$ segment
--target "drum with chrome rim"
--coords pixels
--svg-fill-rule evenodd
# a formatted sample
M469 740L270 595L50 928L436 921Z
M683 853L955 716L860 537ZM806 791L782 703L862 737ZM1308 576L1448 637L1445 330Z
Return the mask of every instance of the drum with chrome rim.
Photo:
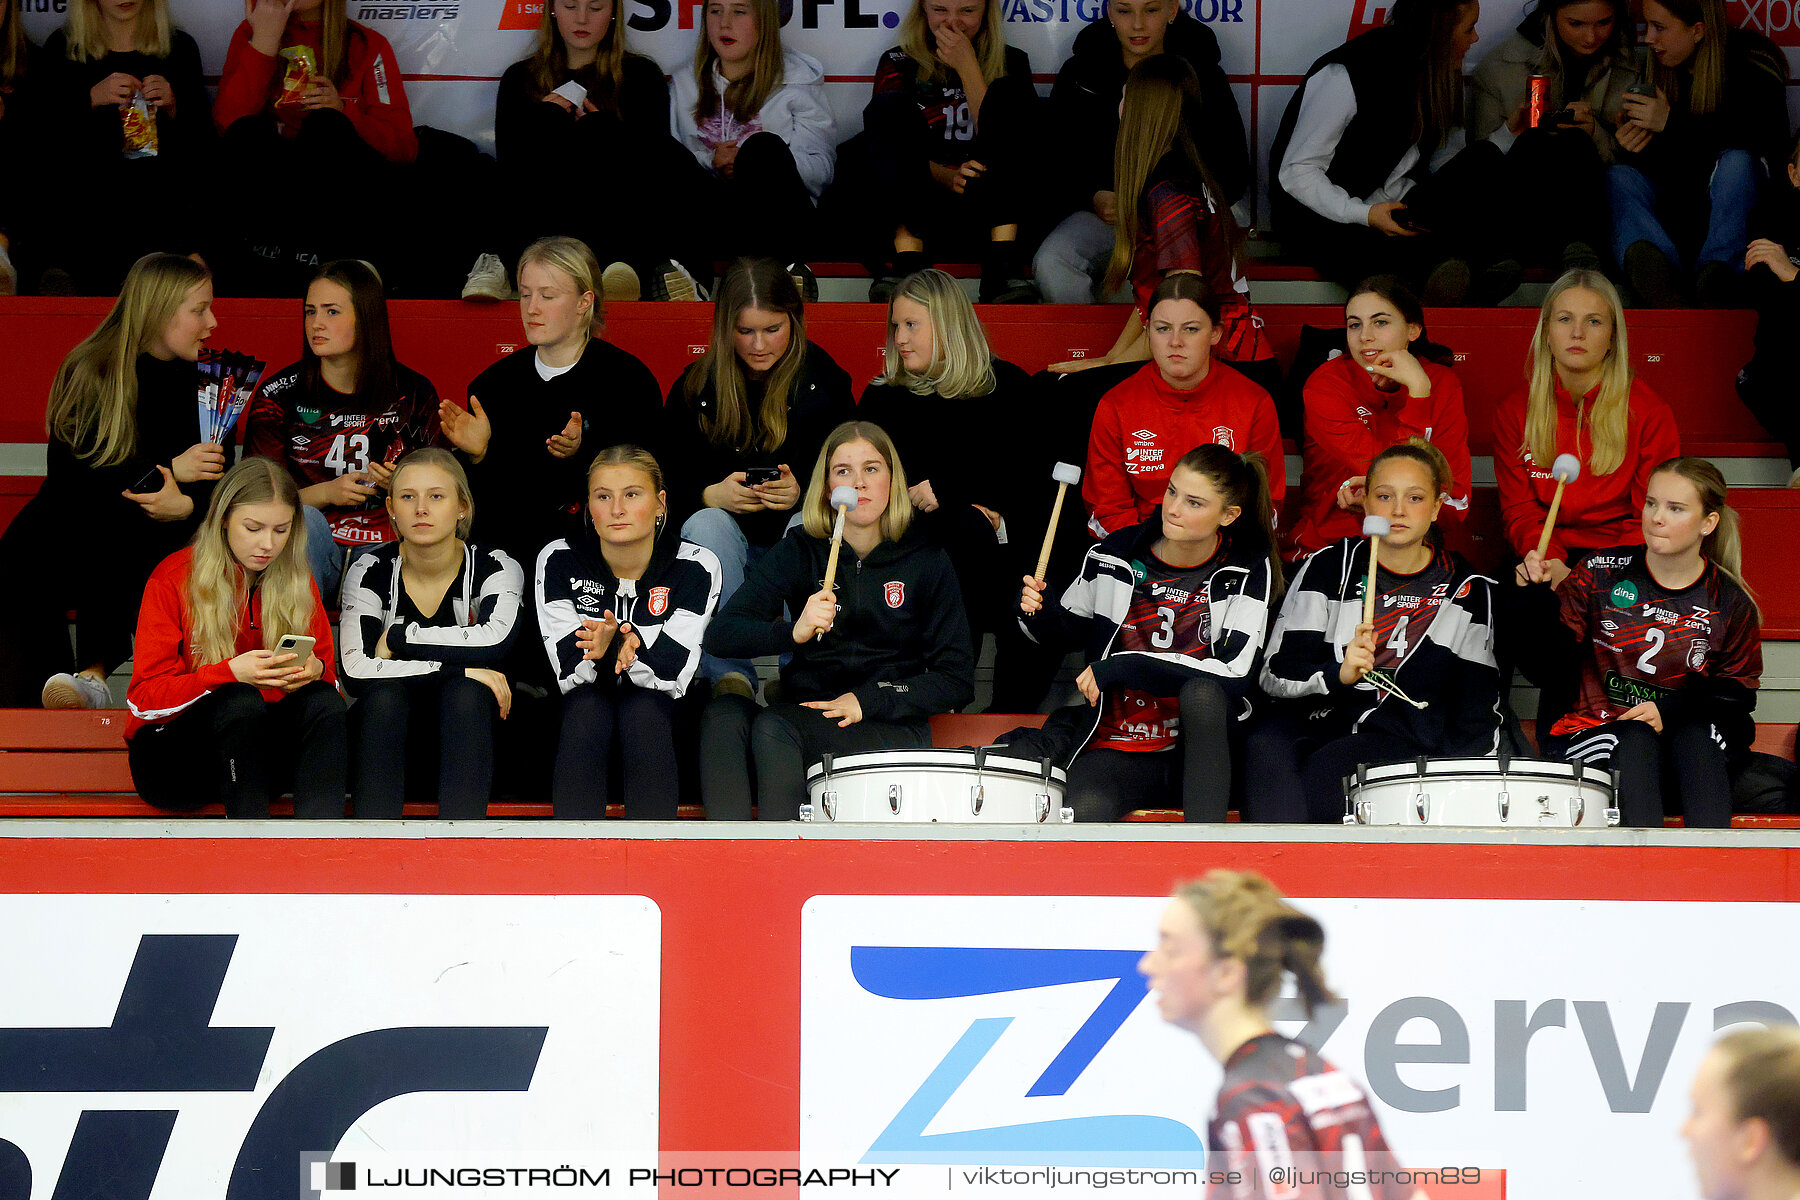
M1403 763L1361 767L1346 779L1346 825L1415 825L1517 828L1606 828L1619 824L1615 774L1596 771L1580 763L1502 757L1496 758L1422 758Z
M972 749L937 749L877 752L825 758L808 771L808 801L799 809L802 821L912 823L1040 824L1072 822L1073 811L1063 806L1066 773L1049 762L1005 756L1005 747Z

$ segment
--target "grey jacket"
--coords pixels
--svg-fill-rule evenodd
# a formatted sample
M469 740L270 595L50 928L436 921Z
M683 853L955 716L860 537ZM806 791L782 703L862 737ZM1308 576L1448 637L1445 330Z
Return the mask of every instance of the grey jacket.
M1483 59L1472 76L1472 100L1469 125L1472 139L1486 138L1528 99L1530 76L1544 74L1549 81L1549 100L1553 107L1562 90L1560 83L1561 64L1558 55L1516 31ZM1611 164L1618 150L1613 131L1619 121L1626 89L1640 77L1635 58L1629 48L1621 48L1590 71L1587 85L1580 95L1597 114L1593 139L1602 161Z

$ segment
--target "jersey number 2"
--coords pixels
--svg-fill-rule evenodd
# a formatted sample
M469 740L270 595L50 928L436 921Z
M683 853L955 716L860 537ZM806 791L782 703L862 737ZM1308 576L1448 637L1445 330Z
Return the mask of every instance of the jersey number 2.
M1653 675L1657 672L1653 659L1661 650L1666 640L1666 633L1661 627L1649 627L1644 634L1648 646L1636 661L1636 668L1648 675Z

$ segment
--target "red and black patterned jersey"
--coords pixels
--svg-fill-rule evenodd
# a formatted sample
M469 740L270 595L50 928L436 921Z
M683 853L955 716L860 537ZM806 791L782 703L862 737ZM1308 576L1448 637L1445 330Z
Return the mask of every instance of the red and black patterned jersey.
M977 135L978 114L971 113L962 84L954 71L947 71L944 79L920 79L918 64L897 45L884 52L878 62L873 88L874 97L897 93L906 95L915 103L928 128L927 151L932 161L949 166L959 166L970 157L970 144ZM1009 45L1005 50L1003 75L1029 79L1032 72L1026 51Z
M1380 1200L1408 1200L1415 1188L1395 1177L1400 1173L1369 1101L1357 1081L1302 1044L1272 1032L1248 1040L1229 1056L1208 1137L1208 1150L1228 1157L1225 1163L1209 1161L1208 1168L1234 1172L1240 1182L1212 1184L1211 1200L1242 1200L1253 1196L1267 1200L1338 1200L1354 1195L1376 1197ZM1328 1177L1332 1172L1374 1172L1369 1181L1348 1189ZM1292 1168L1284 1179L1271 1179L1269 1167Z
M1222 360L1240 363L1272 358L1275 351L1263 333L1263 323L1250 304L1248 283L1241 275L1224 217L1201 179L1187 177L1166 157L1147 182L1140 205L1140 233L1132 258L1131 277L1140 317L1148 326L1150 297L1170 271L1193 271L1202 274L1219 302L1221 338L1215 352Z
M1752 690L1758 687L1762 667L1760 626L1755 606L1739 585L1710 561L1695 582L1676 591L1662 586L1649 572L1645 548L1625 546L1596 552L1574 566L1558 593L1561 622L1588 648L1581 658L1579 695L1573 710L1554 725L1552 734L1571 733L1617 720L1624 712L1645 701L1658 702L1667 721L1670 701L1686 691L1721 682Z
M1457 573L1448 551L1438 545L1425 569L1411 575L1395 573L1378 563L1377 598L1374 614L1375 667L1392 674L1424 640L1431 623L1448 599ZM1362 556L1365 569L1367 560L1366 543Z
M413 449L444 445L438 418L439 396L428 379L403 365L395 365L396 397L374 412L345 407L350 400L322 385L312 394L304 386L299 365L292 364L265 381L246 414L245 452L283 463L302 489L346 474L366 471L371 463L394 464ZM325 509L337 543L371 545L397 540L380 494L358 507Z
M1113 648L1115 652L1179 653L1195 659L1209 658L1211 651L1207 642L1209 581L1215 570L1226 561L1227 540L1221 537L1219 549L1205 564L1189 568L1173 567L1150 555L1132 565L1138 578L1125 619L1120 625ZM1120 686L1107 691L1105 710L1091 743L1091 747L1130 751L1161 751L1175 744L1179 731L1179 703L1175 695L1160 696L1138 688Z

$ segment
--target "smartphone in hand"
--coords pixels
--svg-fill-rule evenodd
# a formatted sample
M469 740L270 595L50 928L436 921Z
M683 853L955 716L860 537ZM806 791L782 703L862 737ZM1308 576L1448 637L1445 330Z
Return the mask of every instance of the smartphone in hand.
M780 480L781 474L778 467L748 467L745 472L745 486L751 486L776 483Z

